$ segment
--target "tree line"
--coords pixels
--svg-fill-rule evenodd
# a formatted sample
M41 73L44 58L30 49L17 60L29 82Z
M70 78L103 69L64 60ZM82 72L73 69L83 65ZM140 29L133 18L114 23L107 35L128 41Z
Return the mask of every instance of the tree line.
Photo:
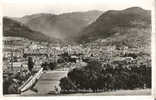
M93 92L104 91L114 90L125 89L147 88L151 88L151 64L149 61L142 63L138 64L137 62L133 63L130 62L126 63L121 63L120 61L116 62L102 64L96 60L91 60L87 62L88 64L87 66L83 67L76 68L69 72L68 75L60 80L60 85L62 92L67 93L72 91L73 92L77 92L80 90L92 90Z

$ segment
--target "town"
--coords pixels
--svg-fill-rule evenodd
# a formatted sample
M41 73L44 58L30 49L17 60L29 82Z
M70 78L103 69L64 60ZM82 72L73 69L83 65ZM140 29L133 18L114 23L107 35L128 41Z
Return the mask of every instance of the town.
M25 38L17 37L4 37L3 40L4 47L3 48L3 74L4 82L8 80L9 81L10 76L13 80L11 84L15 83L14 86L4 86L5 91L7 87L8 89L4 93L8 94L9 93L18 93L17 90L18 86L19 87L27 81L32 74L34 74L39 71L42 67L46 70L70 70L79 67L84 66L81 64L86 64L82 62L87 62L88 60L93 59L103 64L101 65L106 67L108 63L112 63L117 66L115 63L123 63L128 65L122 67L125 67L128 69L131 69L131 65L138 64L140 67L140 64L145 64L150 67L151 63L150 56L148 53L143 53L144 47L141 51L141 47L139 50L134 48L122 47L111 46L111 45L106 46L100 45L103 43L101 42L94 42L89 44L83 45L64 45L57 43L53 43L43 42L33 41ZM13 87L16 87L14 90ZM29 67L32 66L32 68Z

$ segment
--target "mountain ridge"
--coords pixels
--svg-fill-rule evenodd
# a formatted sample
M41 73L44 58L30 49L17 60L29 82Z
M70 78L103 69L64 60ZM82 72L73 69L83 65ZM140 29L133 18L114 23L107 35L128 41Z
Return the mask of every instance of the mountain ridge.
M124 34L125 38L120 40L121 44L127 39L133 43L134 41L131 40L139 40L144 39L144 41L146 41L145 45L148 44L149 44L150 35L151 31L151 19L150 10L145 10L141 8L137 7L131 7L133 8L129 8L122 10L111 10L107 11L100 16L99 17L97 20L85 28L79 33L80 35L80 36L76 38L78 43L85 43L94 41L98 39L105 39L109 38L113 39L114 43L115 44L117 45L116 41L118 41L121 39L119 38L118 38L119 40L110 37L115 37L113 36L118 35L118 37L122 37ZM126 45L128 45L131 47L135 47L135 43L134 45L129 45L131 44L126 42ZM112 41L110 41L110 44L112 44ZM139 44L141 45L140 41ZM138 39L137 38L138 36Z
M18 37L22 37L32 40L37 41L52 42L56 41L57 40L53 38L53 40L50 38L46 36L40 32L34 31L28 28L28 27L21 23L17 21L7 17L3 17L3 36L7 36Z
M24 16L21 18L13 18L16 20L24 24L30 28L31 29L37 31L39 31L50 37L52 37L62 39L67 39L67 40L71 38L71 37L75 37L75 34L77 37L77 33L82 29L87 26L91 23L101 14L102 14L102 11L94 10L93 11L79 12L73 12L60 14L58 15L46 13L28 15Z
M47 30L51 33L55 33L50 35L52 35L51 37L48 35L44 33L43 35L47 37L46 38L42 40L53 40L53 38L62 37L63 38L59 38L59 39L76 43L81 44L97 41L101 39L107 40L107 44L105 41L104 44L107 45L116 45L120 46L125 45L129 47L140 47L144 45L150 45L151 39L150 41L151 33L151 11L149 10L145 10L141 8L137 7L132 7L127 9L119 10L109 10L105 12L104 12L98 16L92 13L92 11L87 11L91 14L87 14L84 12L73 12L56 15L52 14L48 14L46 13L29 15L22 17L25 22L23 22L23 25L33 31L34 28L41 29L42 31L38 31L40 34L43 30L42 29ZM11 18L21 23L20 20L22 19ZM28 24L33 26L33 28L28 27ZM80 15L84 17L79 18ZM53 37L53 35L58 35L55 37ZM65 33L61 32L65 30ZM32 34L30 34L29 39L31 35ZM92 14L94 15L93 17Z

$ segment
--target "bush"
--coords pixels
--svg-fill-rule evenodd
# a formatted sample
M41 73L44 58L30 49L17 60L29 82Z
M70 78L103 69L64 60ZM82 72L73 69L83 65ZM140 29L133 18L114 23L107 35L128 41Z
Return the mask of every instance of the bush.
M76 87L75 86L69 78L65 77L60 80L60 84L59 84L61 88L61 92L64 93L72 92L72 91L76 90Z

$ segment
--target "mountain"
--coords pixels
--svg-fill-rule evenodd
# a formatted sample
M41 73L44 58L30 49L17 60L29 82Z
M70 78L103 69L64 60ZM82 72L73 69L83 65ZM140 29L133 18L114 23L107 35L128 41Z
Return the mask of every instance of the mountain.
M7 17L3 17L3 36L7 36L20 37L29 38L27 39L38 41L45 41L50 42L55 41L50 38L46 36L40 32L34 31L28 28L28 27L21 23Z
M16 20L21 22L33 30L41 32L50 37L52 37L60 39L65 39L70 40L72 38L77 36L78 35L77 33L83 29L83 28L87 26L98 18L102 13L101 11L93 10L94 11L80 12L76 12L60 14L61 15L47 14L43 13L39 14L28 15L21 18L16 18Z
M94 22L85 28L80 32L79 33L80 36L76 38L78 43L86 43L95 41L99 39L105 39L102 41L105 41L105 44L110 45L125 45L131 47L136 47L140 46L149 45L150 47L151 27L151 11L142 9L142 8L137 7L133 7L131 8L130 8L122 10L111 10L104 13Z

